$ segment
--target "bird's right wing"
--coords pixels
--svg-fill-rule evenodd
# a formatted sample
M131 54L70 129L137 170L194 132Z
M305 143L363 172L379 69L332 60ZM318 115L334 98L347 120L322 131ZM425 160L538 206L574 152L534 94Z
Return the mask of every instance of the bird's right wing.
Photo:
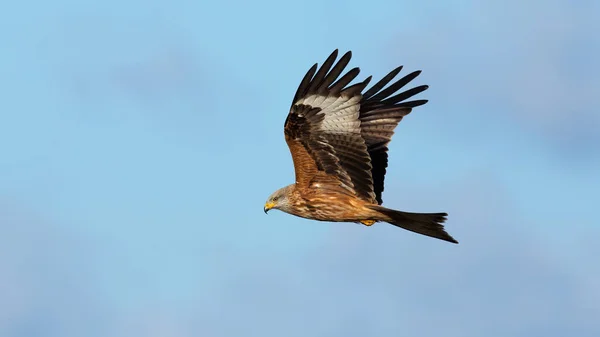
M359 68L353 68L338 79L351 58L351 52L347 53L334 65L337 54L337 49L327 59L317 72L317 63L308 71L298 88L284 127L285 138L293 158L297 183L302 187L309 187L318 178L325 178L338 184L352 194L369 202L375 201L371 172L372 166L366 143L361 134L359 115L361 97L361 91L368 85L368 80L346 87L359 73Z

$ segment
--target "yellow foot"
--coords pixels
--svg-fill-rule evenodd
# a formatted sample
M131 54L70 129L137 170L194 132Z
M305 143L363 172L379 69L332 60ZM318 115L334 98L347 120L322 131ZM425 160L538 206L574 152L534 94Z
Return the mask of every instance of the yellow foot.
M376 221L377 220L360 220L360 222L364 225L369 226L373 225Z

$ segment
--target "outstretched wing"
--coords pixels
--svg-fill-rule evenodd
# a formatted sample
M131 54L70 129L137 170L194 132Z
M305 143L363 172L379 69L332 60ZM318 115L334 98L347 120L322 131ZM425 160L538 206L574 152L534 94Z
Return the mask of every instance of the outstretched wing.
M372 166L372 176L377 203L382 204L382 193L384 189L384 180L388 163L388 145L394 133L395 128L405 115L410 113L413 108L425 104L428 100L419 100L405 101L408 99L426 90L429 86L423 85L395 94L419 75L421 71L415 71L399 79L384 89L383 88L395 78L401 70L402 65L392 71L363 94L360 104L361 133L366 143Z
M328 178L332 178L349 192L368 202L375 202L375 194L373 186L371 159L361 129L360 112L361 92L367 85L369 80L346 87L359 73L359 68L353 68L338 79L351 59L351 51L344 54L334 66L339 51L335 50L317 71L317 63L308 71L298 88L284 126L285 138L293 158L297 183L302 188L308 187L320 177L319 173L324 172Z

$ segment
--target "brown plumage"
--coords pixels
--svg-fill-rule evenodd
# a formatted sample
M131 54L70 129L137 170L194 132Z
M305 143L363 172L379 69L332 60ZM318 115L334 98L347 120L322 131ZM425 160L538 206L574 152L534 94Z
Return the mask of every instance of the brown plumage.
M293 100L284 128L285 138L291 153L295 169L296 182L273 193L269 198L264 208L265 212L273 208L304 218L325 221L362 223L369 226L378 221L387 222L407 230L451 242L458 243L444 229L442 223L446 220L447 213L410 213L393 210L381 206L388 155L388 145L398 123L415 107L425 104L426 100L405 101L429 87L423 85L398 93L398 91L420 74L418 70L392 82L403 67L397 67L363 94L372 77L353 85L349 85L359 74L359 68L353 68L340 77L351 58L351 52L347 52L335 63L338 53L336 49L319 68L317 64L313 65L301 81Z

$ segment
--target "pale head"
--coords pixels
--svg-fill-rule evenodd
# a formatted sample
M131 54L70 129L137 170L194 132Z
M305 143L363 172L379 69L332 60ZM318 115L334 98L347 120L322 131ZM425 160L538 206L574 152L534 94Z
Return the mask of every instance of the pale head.
M264 212L266 213L272 209L278 209L285 212L289 213L289 209L291 208L289 197L291 191L294 186L293 185L289 185L280 189L279 189L272 194L267 200L264 207Z

